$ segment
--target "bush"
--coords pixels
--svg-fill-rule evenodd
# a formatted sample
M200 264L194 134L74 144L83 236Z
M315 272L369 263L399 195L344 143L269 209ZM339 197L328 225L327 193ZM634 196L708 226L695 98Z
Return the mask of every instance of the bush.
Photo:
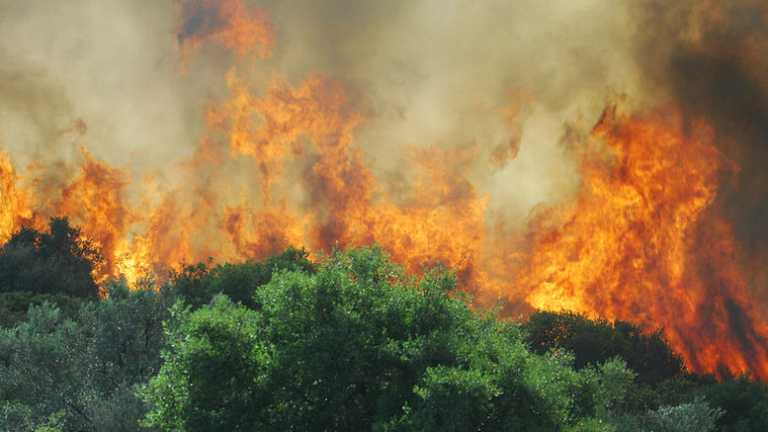
M96 298L100 290L92 278L93 271L101 265L102 259L97 248L89 241L83 238L79 230L70 226L67 219L51 219L48 233L42 233L26 227L17 233L4 245L0 249L0 293L15 292L28 292L67 295L75 297Z
M172 275L170 285L185 301L189 305L195 308L208 304L216 294L224 294L234 301L252 308L258 307L254 300L253 295L258 287L267 283L271 280L273 273L284 270L309 272L313 271L313 266L307 258L307 251L290 248L279 255L273 256L262 262L248 262L240 264L225 264L210 268L203 264L186 266L182 271Z
M0 293L0 327L12 327L25 320L27 316L28 309L32 306L39 306L46 302L56 306L60 311L63 317L68 318L75 318L84 300L80 298L67 296L62 294L40 294L29 292L9 292L7 293Z
M701 399L697 399L692 402L673 406L663 406L639 416L623 416L614 420L618 431L625 432L712 432L716 430L716 422L723 416L723 411L718 408L712 408Z
M587 408L611 402L588 400L579 408L573 396L584 388L602 388L596 394L609 394L601 387L602 373L580 374L570 367L571 356L558 354L538 356L528 352L517 325L475 315L464 303L450 296L455 278L442 271L428 272L419 282L407 277L377 249L364 249L331 256L315 273L299 270L279 272L253 294L257 310L233 303L225 297L216 297L211 305L195 310L181 304L175 306L166 331L168 345L160 372L141 392L151 408L145 423L163 430L209 431L255 430L376 431L499 430L550 431L577 423L576 412L594 416Z
M535 312L524 325L527 335L527 340L533 350L538 353L544 353L557 348L565 349L575 354L575 367L579 369L604 362L617 356L625 360L629 368L638 373L638 382L655 384L665 379L684 375L685 371L681 358L673 352L659 331L647 334L634 325L620 321L612 323L602 320L591 320L575 313Z
M725 412L718 422L718 429L723 432L755 432L768 430L768 384L752 381L746 378L739 378L702 387L699 392L708 401L713 405L722 408Z
M710 408L708 404L700 399L696 401L672 407L661 407L654 411L649 412L646 417L648 426L647 429L660 432L710 432L715 430L717 420L723 415L723 411L717 408Z
M146 407L135 395L135 385L145 382L159 370L162 339L162 322L167 316L172 297L167 293L144 290L130 291L124 286L118 284L110 287L108 299L83 303L74 320L66 319L59 309L47 302L30 308L27 320L12 328L0 329L0 407L7 414L0 417L0 430L32 431L37 427L55 427L48 420L56 413L62 414L56 426L65 431L139 431L138 421L146 414Z

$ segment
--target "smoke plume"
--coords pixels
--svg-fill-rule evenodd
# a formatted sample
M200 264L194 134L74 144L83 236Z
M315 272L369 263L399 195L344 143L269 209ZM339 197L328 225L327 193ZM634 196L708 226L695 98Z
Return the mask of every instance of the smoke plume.
M393 0L389 2L236 0L75 0L64 3L0 1L0 211L0 242L24 225L44 228L48 216L68 216L102 247L106 259L97 279L124 276L130 281L196 261L234 261L264 257L290 245L303 246L318 254L340 247L379 244L411 273L439 263L455 270L462 289L473 293L478 307L501 301L510 315L541 309L567 309L593 316L636 321L651 330L660 327L693 370L723 374L746 373L768 379L767 324L763 316L768 303L768 274L760 267L768 239L761 222L768 209L765 199L768 79L764 73L768 11L759 1L560 0L550 1Z

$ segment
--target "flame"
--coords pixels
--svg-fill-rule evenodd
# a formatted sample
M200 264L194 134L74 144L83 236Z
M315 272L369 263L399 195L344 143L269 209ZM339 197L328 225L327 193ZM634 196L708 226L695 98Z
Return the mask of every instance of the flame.
M664 327L667 337L689 366L696 371L739 374L751 372L764 379L768 377L768 354L764 342L768 329L758 313L751 307L741 270L736 264L738 251L729 224L713 212L720 176L733 168L714 147L712 129L700 122L686 131L680 116L673 109L642 115L621 114L614 107L608 109L595 128L581 156L582 189L574 203L549 209L538 217L535 224L532 254L527 269L521 273L518 284L526 289L528 303L539 309L576 311L590 316L634 321L651 328Z
M178 32L178 37L181 47L183 60L206 42L215 42L230 50L240 57L253 53L262 58L266 58L270 55L274 41L274 37L272 27L264 12L258 9L249 10L243 0L177 0L177 5L180 10L180 22Z
M472 184L459 172L462 166L473 158L477 148L472 147L449 150L433 148L411 150L409 166L417 175L411 187L412 193L405 202L396 203L391 199L374 206L367 214L368 218L363 225L356 226L354 232L359 236L357 243L374 241L390 252L395 260L404 264L407 270L414 272L423 270L426 266L440 263L456 271L464 287L476 286L481 275L478 269L483 238L487 198L478 194ZM370 232L370 239L362 239L362 232Z
M97 282L103 282L107 277L115 275L117 250L122 248L132 216L123 199L124 188L129 183L124 173L95 159L85 148L80 148L83 161L78 174L61 192L61 198L56 207L60 216L67 216L81 228L83 235L92 241L100 249L105 260L103 266L94 270Z
M193 154L161 175L140 177L95 157L83 146L75 168L63 162L40 163L19 175L6 155L0 152L0 243L24 225L38 227L50 216L67 216L104 252L104 264L93 272L97 282L123 276L132 287L147 276L158 278L188 262L259 259L293 245L320 252L377 243L412 274L438 263L456 270L461 288L477 294L478 304L504 298L518 311L536 309L576 311L594 317L629 320L653 329L663 326L668 339L693 370L723 375L746 373L768 380L768 327L752 297L741 253L729 222L717 210L720 187L738 168L716 149L714 128L702 121L692 123L674 106L638 113L623 112L619 105L610 106L587 137L571 129L566 138L568 153L579 162L582 184L574 199L535 211L526 233L516 232L488 206L492 198L469 174L480 163L491 173L508 167L519 151L524 121L534 98L523 90L513 91L509 106L496 113L508 126L512 138L487 152L478 144L445 149L426 143L410 145L401 162L402 183L394 185L374 170L357 141L358 129L366 122L364 102L352 98L341 83L315 73L296 83L276 72L266 89L254 85L234 67L223 77L230 96L211 103L204 113L206 131ZM216 43L238 56L269 57L274 44L273 28L263 11L247 8L242 0L178 0L181 61L204 44ZM80 119L66 132L84 136L88 125ZM717 14L700 16L702 28L711 25Z
M246 256L260 256L280 249L291 241L302 241L319 250L379 243L410 270L422 269L426 264L443 263L465 274L474 266L483 226L484 200L476 194L471 184L455 168L473 158L474 149L446 151L435 148L412 151L407 164L417 173L412 196L405 202L395 204L395 198L386 194L364 162L360 149L354 146L354 131L363 121L362 117L349 109L345 93L339 85L319 75L311 76L296 87L277 76L263 97L253 97L247 85L238 80L233 70L226 77L233 97L225 103L210 108L207 115L208 125L223 132L233 153L250 156L259 167L263 210L244 215L241 207L230 211L225 224L237 248L242 252L244 243L248 244ZM288 217L284 201L276 202L274 190L288 163L308 156L313 159L300 180L308 194L304 218ZM252 229L262 237L260 241L244 240L244 226L250 216ZM463 228L452 232L444 228L457 224ZM312 148L301 145L307 140Z
M302 223L295 220L293 215L284 208L258 209L253 209L246 206L235 206L227 209L224 217L223 226L236 250L238 256L248 258L259 258L264 256L267 250L273 252L284 250L291 246L303 243L303 236Z
M9 158L4 152L0 151L0 205L0 238L0 244L6 242L19 228L32 219L33 214L29 204L29 199L25 192L19 189L17 182L17 176Z

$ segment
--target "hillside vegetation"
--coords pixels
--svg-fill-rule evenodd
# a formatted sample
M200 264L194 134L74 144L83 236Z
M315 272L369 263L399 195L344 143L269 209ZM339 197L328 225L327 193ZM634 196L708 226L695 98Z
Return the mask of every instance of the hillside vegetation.
M260 262L187 266L158 287L150 281L130 291L122 281L110 282L101 294L89 274L98 261L98 251L64 220L53 220L50 233L22 230L0 249L0 431L492 431L651 432L768 431L768 387L740 376L723 382L689 373L657 329L640 329L630 323L599 321L568 313L535 312L523 322L509 321L492 312L471 310L463 293L457 292L451 269L434 269L416 277L406 274L375 247L338 252L312 263L304 251L292 249Z

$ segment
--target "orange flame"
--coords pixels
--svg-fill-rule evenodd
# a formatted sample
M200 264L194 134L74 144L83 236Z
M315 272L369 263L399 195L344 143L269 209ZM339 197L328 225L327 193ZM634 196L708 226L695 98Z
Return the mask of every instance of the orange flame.
M11 236L15 232L23 225L31 220L33 215L28 200L26 193L20 190L17 185L17 176L13 167L7 155L0 151L0 243L7 241Z
M129 183L122 171L109 167L93 158L85 148L80 148L83 161L80 172L74 180L63 188L60 201L56 206L60 215L69 217L80 226L84 235L93 241L100 248L105 259L104 267L95 269L97 281L102 281L108 277L114 275L116 263L115 253L124 241L132 217L124 202L123 195L124 187Z
M215 42L232 51L240 57L253 53L264 59L270 55L274 41L273 30L269 21L261 10L248 10L243 0L176 0L179 6L181 20L178 31L178 37L184 58L207 41Z
M473 266L482 231L484 203L476 194L472 186L454 167L473 158L473 149L446 152L438 149L414 150L409 161L417 176L409 202L396 205L393 198L383 192L363 160L360 150L354 146L354 130L363 120L361 116L349 110L345 94L340 86L320 76L312 76L296 87L277 77L262 98L252 96L248 87L238 80L232 70L226 77L233 95L230 101L210 109L207 117L210 125L224 132L232 152L252 157L260 170L264 212L251 212L252 225L265 240L249 241L247 256L260 256L286 246L287 240L302 241L317 249L380 243L411 270L421 269L425 264L441 262L466 274ZM308 194L305 218L287 217L284 206L273 206L275 182L285 171L284 165L291 159L312 158L301 179ZM225 224L239 250L243 250L241 237L248 217L239 209L230 213ZM460 224L463 229L451 232L444 229L452 224ZM281 224L272 223L274 213L281 215ZM305 138L312 146L307 150L301 143ZM252 248L259 244L258 253Z
M736 263L738 251L728 224L714 214L712 207L716 198L719 176L731 168L713 146L711 129L704 124L697 124L685 131L681 118L673 110L641 116L621 114L610 107L595 128L581 158L583 185L575 204L550 209L536 220L533 249L528 268L521 275L517 284L528 291L527 301L539 309L576 311L591 316L635 321L652 328L663 326L672 345L695 371L722 373L727 370L735 374L750 372L768 379L768 352L764 343L768 328L759 315L750 307L743 278ZM608 157L600 146L607 146Z
M437 263L456 270L462 288L475 292L482 301L504 297L521 310L540 309L577 311L591 316L636 321L652 329L663 325L668 338L694 371L727 374L749 373L768 380L768 326L751 299L731 225L717 213L718 187L736 168L715 149L713 129L702 123L688 125L674 108L643 114L628 115L611 106L587 138L572 134L569 152L579 160L583 186L573 201L539 211L530 221L529 236L519 238L489 211L489 197L469 178L470 165L491 160L491 171L503 168L517 154L528 95L514 96L513 107L502 111L513 138L485 155L478 144L461 148L410 147L402 162L404 186L394 187L375 175L354 136L365 120L340 83L315 74L296 85L277 74L264 93L259 93L233 69L225 76L231 98L211 105L204 115L208 131L191 158L168 170L177 181L170 186L147 178L135 183L126 171L107 165L82 148L80 167L73 172L43 165L39 169L58 172L51 180L20 182L8 156L0 154L0 243L25 224L40 227L40 219L67 215L102 249L106 263L93 274L100 281L124 275L131 285L146 275L162 276L167 270L196 261L258 259L294 244L318 251L378 243L411 273ZM179 39L183 56L207 42L217 43L239 55L269 56L273 46L273 28L262 12L245 8L243 0L183 0L180 5ZM87 127L79 120L72 130L82 135Z

